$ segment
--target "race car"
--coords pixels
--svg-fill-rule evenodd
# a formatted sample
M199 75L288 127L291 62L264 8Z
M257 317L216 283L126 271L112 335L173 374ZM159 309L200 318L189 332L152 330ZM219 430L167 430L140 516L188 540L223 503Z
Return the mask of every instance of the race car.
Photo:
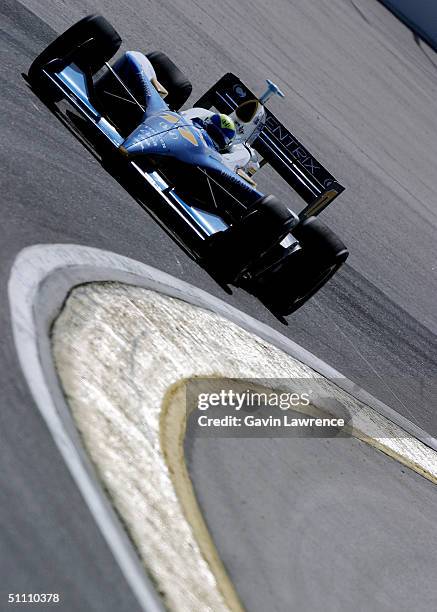
M224 286L240 286L255 295L281 320L301 306L333 276L346 260L349 252L342 241L316 217L345 189L265 106L271 95L284 95L270 80L265 93L257 98L240 79L231 73L224 75L189 109L182 110L192 91L191 83L164 53L156 51L145 54L133 50L118 54L122 38L103 16L91 15L79 21L53 41L33 62L28 71L28 80L32 88L53 109L65 103L81 121L105 165L116 173L122 168L127 172L124 186L143 202L154 201L153 214L196 261ZM305 208L297 215L288 204L257 189L256 173L268 163L306 203ZM226 131L232 133L229 142L219 140Z

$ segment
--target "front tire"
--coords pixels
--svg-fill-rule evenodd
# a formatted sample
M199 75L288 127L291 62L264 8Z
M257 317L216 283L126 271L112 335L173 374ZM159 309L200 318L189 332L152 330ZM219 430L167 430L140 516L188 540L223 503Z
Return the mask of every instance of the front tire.
M41 94L49 94L52 100L57 101L62 98L62 94L46 80L42 71L45 66L54 60L58 60L56 64L56 70L61 70L68 63L73 61L78 64L81 69L92 74L96 72L110 59L114 56L121 44L121 38L114 28L104 17L97 15L90 15L77 22L58 37L43 50L32 63L28 72L28 78L31 85Z

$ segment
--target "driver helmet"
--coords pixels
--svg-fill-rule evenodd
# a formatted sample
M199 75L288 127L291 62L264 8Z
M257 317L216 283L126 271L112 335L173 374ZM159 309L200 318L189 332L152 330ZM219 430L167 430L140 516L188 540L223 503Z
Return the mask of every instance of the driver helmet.
M216 113L213 114L204 121L206 131L217 147L219 151L225 150L232 142L236 135L236 130L234 122L227 114Z

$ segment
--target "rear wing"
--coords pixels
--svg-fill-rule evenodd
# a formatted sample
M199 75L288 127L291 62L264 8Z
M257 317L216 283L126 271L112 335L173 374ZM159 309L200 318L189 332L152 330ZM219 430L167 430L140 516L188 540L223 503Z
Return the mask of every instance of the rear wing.
M340 194L345 189L300 142L289 130L282 125L275 115L265 108L266 120L264 127L256 139L251 145L262 157L261 165L267 163L300 195L307 205L299 216L303 218L318 214ZM258 98L233 74L228 72L197 101L195 105L207 109L214 107L220 112L229 114L233 111L244 101Z

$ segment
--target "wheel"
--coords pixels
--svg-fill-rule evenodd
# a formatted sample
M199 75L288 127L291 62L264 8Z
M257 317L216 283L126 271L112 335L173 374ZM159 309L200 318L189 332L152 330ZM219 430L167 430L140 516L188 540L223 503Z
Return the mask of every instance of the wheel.
M210 268L215 275L219 275L227 282L235 282L249 265L255 261L276 245L288 234L295 223L296 216L274 196L270 195L261 198L236 222L228 229L212 235L208 241L205 259L206 267Z
M192 90L191 82L187 78L167 55L159 51L154 51L146 55L155 70L158 81L166 88L169 93L165 99L166 102L173 111L178 111L188 99Z
M41 69L52 60L59 60L56 66L56 70L63 69L63 60L77 62L81 69L94 73L102 67L106 61L112 58L121 45L121 38L114 28L103 16L91 15L82 19L72 26L57 38L45 49L38 56L31 65L28 72L28 78L31 85L41 93L50 93L51 98L62 99L62 95L45 80Z
M299 241L301 248L291 253L288 258L279 265L277 270L269 271L258 279L252 287L252 291L276 314L286 316L293 313L305 303L328 282L345 262L349 254L345 245L335 233L314 217L310 217L297 225L291 232Z

